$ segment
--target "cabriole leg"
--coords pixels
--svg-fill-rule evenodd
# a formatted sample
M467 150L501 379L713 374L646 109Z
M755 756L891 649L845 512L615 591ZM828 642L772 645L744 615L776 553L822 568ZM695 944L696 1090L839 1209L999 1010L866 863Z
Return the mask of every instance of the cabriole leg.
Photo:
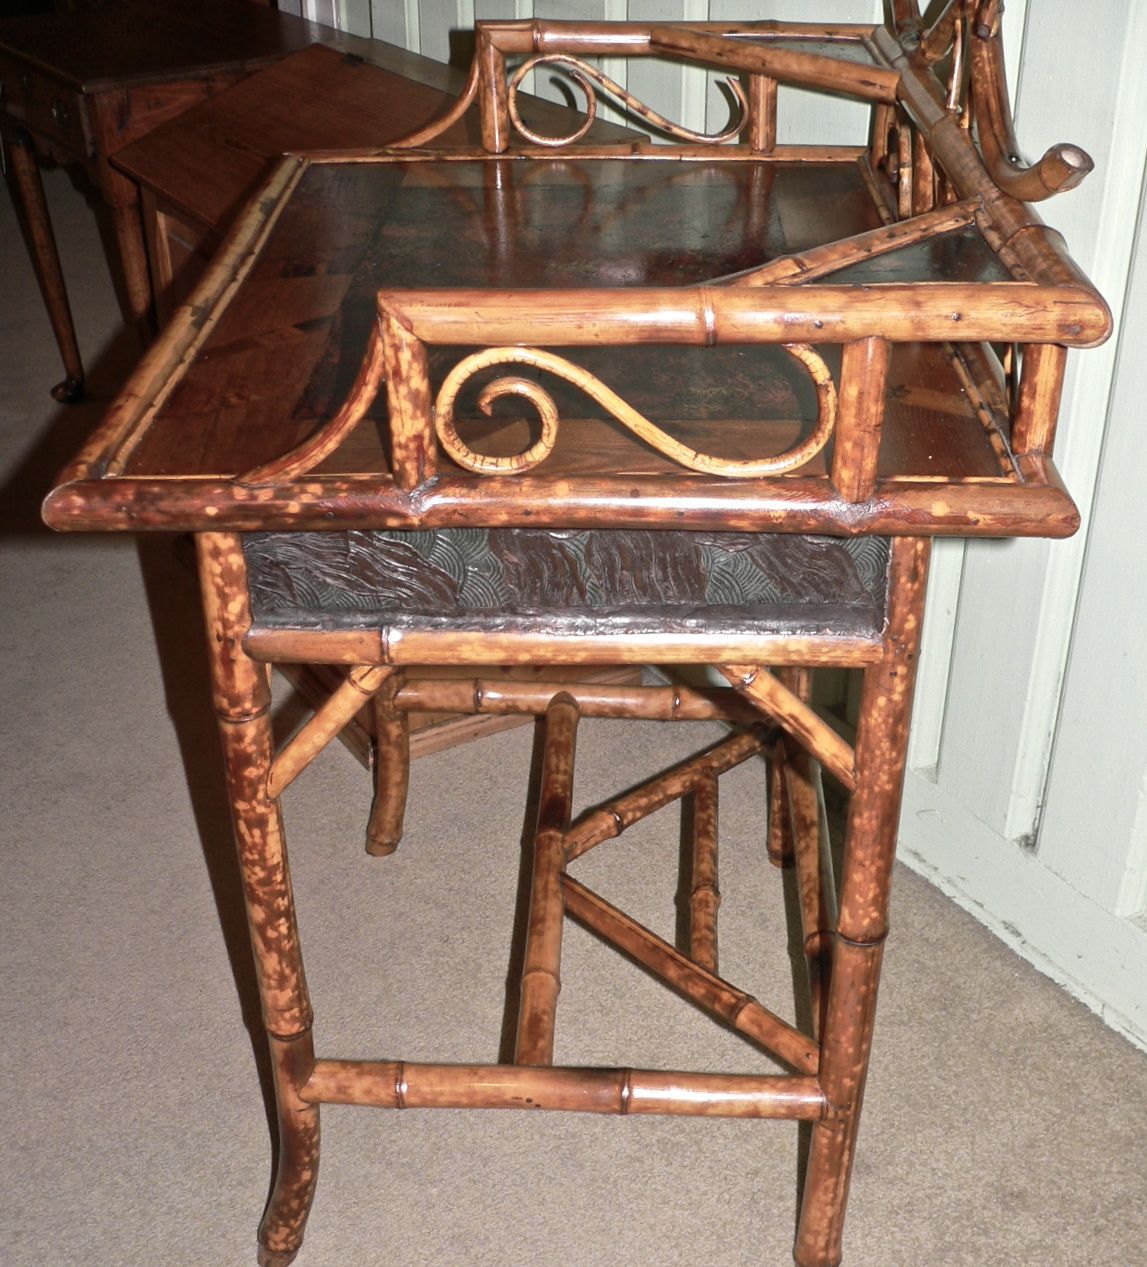
M794 1257L799 1267L834 1267L841 1262L843 1223L868 1063L883 945L887 930L888 897L895 849L912 697L927 574L929 540L904 538L893 541L888 588L888 616L881 661L865 670L856 747L856 789L851 799L845 843L839 910L822 1044L820 1082L837 1116L814 1125Z
M319 1153L318 1108L301 1102L296 1094L309 1075L314 1061L311 1040L312 1014L304 975L279 803L268 794L267 781L273 755L268 670L247 657L241 641L250 623L245 564L239 537L232 534L199 534L197 548L211 662L214 699L220 729L227 783L264 1022L270 1041L280 1135L280 1147L274 1189L259 1231L259 1261L262 1267L286 1267L299 1249L316 1182Z

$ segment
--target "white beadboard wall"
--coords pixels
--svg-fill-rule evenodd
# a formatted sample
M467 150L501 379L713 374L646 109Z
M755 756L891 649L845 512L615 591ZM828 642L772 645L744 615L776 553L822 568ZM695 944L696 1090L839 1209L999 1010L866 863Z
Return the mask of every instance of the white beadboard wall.
M901 857L1141 1046L1147 1047L1147 573L1147 548L1132 524L1147 476L1139 414L1147 394L1142 350L1147 317L1147 3L1093 0L1081 33L1076 0L1009 0L1006 17L1007 63L1021 143L1031 157L1061 139L1081 143L1096 159L1097 170L1080 190L1044 205L1044 217L1061 229L1117 314L1117 336L1103 349L1071 356L1056 459L1085 516L1082 532L1070 542L936 543L901 833ZM281 7L436 58L459 61L460 41L478 18L880 21L882 0L280 0ZM729 117L715 74L637 59L630 65L610 59L602 69L665 115L695 130L719 131ZM782 88L778 130L782 142L863 141L868 110L855 102ZM561 95L540 75L532 91Z

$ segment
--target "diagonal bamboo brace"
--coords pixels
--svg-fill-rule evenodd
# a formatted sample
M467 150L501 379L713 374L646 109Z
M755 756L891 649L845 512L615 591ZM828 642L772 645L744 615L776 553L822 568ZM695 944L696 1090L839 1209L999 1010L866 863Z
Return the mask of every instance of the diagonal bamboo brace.
M332 694L274 759L267 781L268 796L277 798L290 784L341 731L376 693L395 670L389 666L357 666L352 668L346 679Z
M820 1046L749 995L709 971L566 873L561 879L567 913L649 970L675 991L801 1073L814 1073L819 1066Z
M856 786L855 760L853 750L812 708L763 667L747 665L719 665L724 676L807 749L851 792Z
M564 836L571 814L578 708L572 697L564 692L554 697L545 715L545 737L537 827L533 849L533 869L514 1063L520 1065L550 1065L552 1061L556 1009L560 986L561 939L564 914L561 874L565 864Z
M593 810L565 834L565 860L572 861L606 840L615 838L636 822L694 790L700 780L721 775L761 751L770 737L758 727L750 731L732 736L650 780L628 793Z
M832 943L836 922L836 897L833 862L823 787L819 766L803 752L787 757L783 769L790 831L793 842L799 899L802 937L809 984L810 1002L814 1035L821 1036L831 965Z

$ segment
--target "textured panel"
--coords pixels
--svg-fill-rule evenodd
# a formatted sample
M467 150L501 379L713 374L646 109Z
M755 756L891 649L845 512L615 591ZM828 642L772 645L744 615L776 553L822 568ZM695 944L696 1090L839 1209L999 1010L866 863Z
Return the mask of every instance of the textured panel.
M262 625L344 628L384 623L403 627L469 629L541 626L588 633L597 630L748 630L874 634L880 629L889 546L884 538L839 539L766 534L496 529L250 534L245 540L256 621Z

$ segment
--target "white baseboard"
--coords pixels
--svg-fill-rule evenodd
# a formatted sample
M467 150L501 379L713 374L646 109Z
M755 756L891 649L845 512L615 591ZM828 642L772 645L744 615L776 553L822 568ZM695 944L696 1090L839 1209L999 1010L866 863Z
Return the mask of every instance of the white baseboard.
M1021 956L1097 1013L1107 1024L1147 1052L1147 929L1140 920L1121 918L1091 901L1041 864L1036 856L1006 841L946 795L938 785L910 771L906 782L900 832L899 859L938 887L1015 950Z

